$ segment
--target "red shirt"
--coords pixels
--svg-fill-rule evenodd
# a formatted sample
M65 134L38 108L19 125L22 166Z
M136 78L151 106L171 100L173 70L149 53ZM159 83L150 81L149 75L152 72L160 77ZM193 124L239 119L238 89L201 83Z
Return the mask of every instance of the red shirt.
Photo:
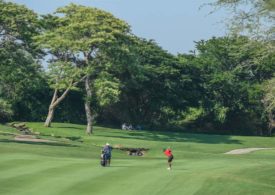
M172 151L170 149L166 149L164 153L167 157L170 157L172 155Z

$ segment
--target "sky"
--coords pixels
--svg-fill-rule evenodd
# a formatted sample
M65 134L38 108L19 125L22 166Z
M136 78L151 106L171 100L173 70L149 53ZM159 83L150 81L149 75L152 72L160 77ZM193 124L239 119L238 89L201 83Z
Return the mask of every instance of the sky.
M78 4L100 8L111 13L117 17L127 22L131 27L134 34L140 37L154 40L164 49L173 54L186 53L195 49L194 41L198 41L202 39L206 40L214 36L222 36L226 34L225 25L221 22L226 16L225 11L219 11L212 14L208 14L214 9L206 5L200 9L203 4L213 1L214 0L10 0L10 1L24 5L33 10L39 14L44 14L53 13L56 8L67 5L72 2Z

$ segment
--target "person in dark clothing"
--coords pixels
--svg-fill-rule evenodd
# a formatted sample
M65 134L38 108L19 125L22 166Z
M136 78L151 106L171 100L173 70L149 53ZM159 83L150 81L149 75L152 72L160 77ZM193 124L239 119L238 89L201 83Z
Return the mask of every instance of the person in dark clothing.
M112 154L111 156L112 150L112 148L109 143L106 143L102 150L103 154L103 157L106 161L106 166L110 166L111 160Z

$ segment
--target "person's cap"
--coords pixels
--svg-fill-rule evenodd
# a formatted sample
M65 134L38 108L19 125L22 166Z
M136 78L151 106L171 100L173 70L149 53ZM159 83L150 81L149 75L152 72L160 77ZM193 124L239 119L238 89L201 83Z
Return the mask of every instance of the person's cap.
M105 144L108 146L111 144L107 143Z

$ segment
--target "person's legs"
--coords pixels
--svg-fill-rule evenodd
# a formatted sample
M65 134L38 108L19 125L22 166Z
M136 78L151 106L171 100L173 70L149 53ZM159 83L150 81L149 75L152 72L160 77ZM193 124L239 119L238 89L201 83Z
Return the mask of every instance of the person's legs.
M103 154L101 159L103 167L104 166L108 165L107 164L106 154Z
M110 166L111 160L111 156L109 155L107 155L107 165Z
M172 166L173 155L172 154L169 158L168 156L168 170L171 170Z

